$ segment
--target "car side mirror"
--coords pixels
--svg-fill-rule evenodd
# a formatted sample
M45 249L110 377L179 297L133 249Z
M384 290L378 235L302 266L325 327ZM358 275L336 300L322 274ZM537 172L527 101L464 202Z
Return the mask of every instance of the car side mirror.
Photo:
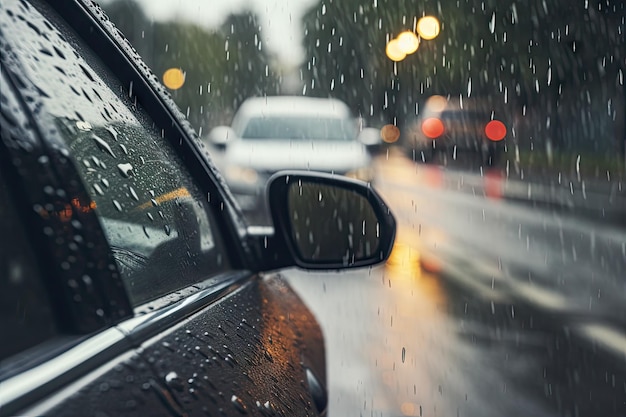
M271 262L265 266L269 269L294 265L308 269L341 269L374 265L388 259L395 238L396 224L395 219L387 206L376 192L367 183L334 175L304 171L283 171L272 176L268 183L267 190L270 209L274 225L274 235L267 246L269 252L263 257Z
M223 149L234 139L236 138L236 134L232 128L228 126L219 126L214 128L210 131L208 135L208 142L217 148Z

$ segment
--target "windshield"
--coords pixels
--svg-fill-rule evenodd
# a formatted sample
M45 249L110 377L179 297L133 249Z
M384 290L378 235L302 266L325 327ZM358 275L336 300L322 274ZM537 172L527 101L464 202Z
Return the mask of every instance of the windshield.
M353 122L349 120L328 118L294 117L256 117L250 119L245 126L241 135L242 139L266 139L299 140L307 140L314 139L336 141L348 141L356 139L356 130Z
M264 186L271 173L287 168L346 174L366 181L381 194L398 220L397 240L391 257L383 266L361 271L321 274L291 270L283 273L321 322L326 341L329 416L623 416L626 402L626 160L626 6L624 0L299 0L162 1L148 0L100 0L106 12L144 58L202 138L245 213L261 213L267 206ZM323 99L342 103L357 122L319 117L299 117L295 101ZM362 155L349 154L339 147L282 146L280 156L268 139L364 140L370 141ZM235 114L252 97L268 109L272 96L288 96L279 107L286 117L260 112L246 124ZM230 151L232 128L248 142Z

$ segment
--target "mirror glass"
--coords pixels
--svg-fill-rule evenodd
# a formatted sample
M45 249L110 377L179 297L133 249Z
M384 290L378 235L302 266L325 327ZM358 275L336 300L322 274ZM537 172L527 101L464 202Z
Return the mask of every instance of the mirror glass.
M302 180L291 184L288 193L288 209L293 239L303 260L310 263L327 262L336 262L346 265L370 258L376 254L380 245L380 226L374 210L366 198L350 189Z

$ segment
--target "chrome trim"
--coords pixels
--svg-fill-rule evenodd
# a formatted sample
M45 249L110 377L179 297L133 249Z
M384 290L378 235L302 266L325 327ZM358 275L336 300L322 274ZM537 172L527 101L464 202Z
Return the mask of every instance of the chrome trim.
M230 271L227 279L223 275L210 279L197 285L204 287L197 292L184 298L180 301L155 311L132 318L118 324L116 328L131 339L134 345L138 347L145 341L179 322L222 297L237 288L237 283L253 275L250 271Z
M93 335L57 356L8 379L0 382L0 416L12 415L52 394L107 363L116 357L135 349L148 339L165 330L238 288L237 283L254 275L249 271L227 272L228 277L222 275L194 285L201 288L195 293L173 304L152 312L129 319L113 327Z
M16 412L82 376L92 370L131 348L130 342L118 328L110 328L92 336L75 346L62 353L56 357L19 374L0 382L0 415L12 415Z

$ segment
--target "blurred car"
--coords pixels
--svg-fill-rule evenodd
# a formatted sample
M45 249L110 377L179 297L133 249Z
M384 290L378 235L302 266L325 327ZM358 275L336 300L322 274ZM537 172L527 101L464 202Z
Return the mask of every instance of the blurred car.
M451 98L435 95L427 99L422 110L417 118L406 127L405 134L405 145L414 156L415 160L424 162L439 161L445 158L445 162L460 159L470 159L488 166L495 165L504 149L508 132L506 124L494 117L494 112L490 106L480 100Z
M255 224L266 223L269 219L263 193L268 178L275 172L286 169L299 169L326 172L355 178L369 182L374 178L368 146L376 146L380 140L378 131L372 132L370 128L359 131L357 123L346 104L338 100L295 96L273 96L247 99L239 108L233 119L231 127L221 126L215 128L208 134L208 143L224 151L218 162L227 182L247 217Z
M395 232L394 218L382 201L365 183L336 176L295 171L276 174L269 182L268 196L275 230L247 229L231 195L189 124L132 48L93 2L75 0L33 1L3 0L0 18L0 137L0 335L0 415L111 416L171 415L325 415L327 403L324 339L316 319L277 271L290 266L312 269L338 269L376 264L388 257ZM333 211L333 216L320 217L312 207Z

